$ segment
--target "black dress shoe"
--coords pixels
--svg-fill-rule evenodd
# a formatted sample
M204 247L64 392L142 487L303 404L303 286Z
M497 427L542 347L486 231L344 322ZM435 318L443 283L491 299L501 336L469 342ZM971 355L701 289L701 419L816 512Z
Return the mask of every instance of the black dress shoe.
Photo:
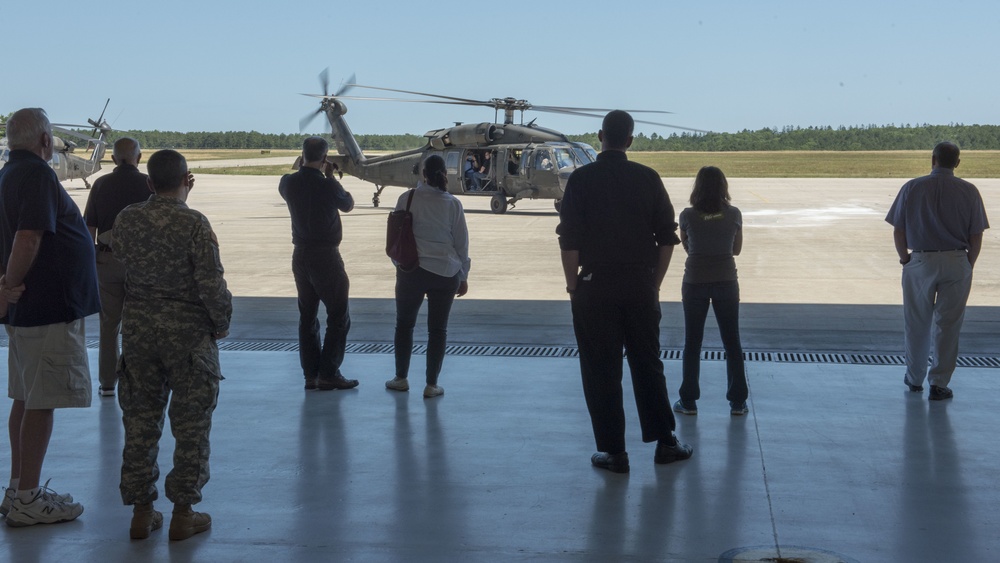
M629 463L627 451L616 454L611 454L603 452L598 452L592 456L591 461L593 466L611 471L616 473L620 473L624 474L629 472Z
M930 400L944 400L953 398L953 393L951 389L947 387L942 387L931 385L928 398Z
M910 392L921 392L923 391L923 387L919 385L914 385L909 383L907 376L904 373L904 382L908 387Z
M693 453L693 449L690 445L682 443L674 438L674 445L669 445L664 441L658 442L654 456L654 462L657 464L667 464L681 460L685 460L691 457Z
M326 378L320 377L317 381L317 388L320 390L342 390L356 388L359 384L359 380L347 379L339 374L332 378Z
M306 390L317 390L317 378L306 378L304 388Z

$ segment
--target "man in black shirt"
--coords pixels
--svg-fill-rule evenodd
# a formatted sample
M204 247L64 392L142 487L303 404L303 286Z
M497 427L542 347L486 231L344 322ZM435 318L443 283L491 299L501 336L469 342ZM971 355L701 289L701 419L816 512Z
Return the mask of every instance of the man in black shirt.
M576 170L569 178L561 208L558 231L562 263L571 300L575 332L578 344L585 398L590 413L598 451L591 458L593 466L624 474L630 470L625 445L625 424L622 387L622 348L627 354L644 442L658 441L653 461L662 464L689 458L693 449L677 440L659 352L659 324L661 317L658 294L675 246L679 242L673 209L658 173L648 167L628 161L625 151L631 145L634 122L628 113L618 110L606 114L599 136L603 149L596 162Z
M111 173L101 177L95 182L89 195L85 210L85 220L92 238L96 240L96 263L101 301L99 370L100 396L113 397L117 379L116 368L120 354L118 343L125 295L125 266L111 253L111 233L115 220L122 209L132 204L146 201L151 194L146 175L137 170L142 155L139 144L135 139L124 137L114 143L112 159L117 166Z
M320 137L310 137L304 141L301 167L296 173L284 175L279 183L279 192L286 202L290 213L294 248L292 266L298 296L300 360L305 379L305 390L351 389L357 386L359 381L346 379L339 370L344 358L350 322L348 304L349 282L339 250L342 239L342 226L338 211L349 212L354 208L353 198L333 177L333 164L326 161L328 142ZM318 309L320 302L327 308L326 336L320 343Z

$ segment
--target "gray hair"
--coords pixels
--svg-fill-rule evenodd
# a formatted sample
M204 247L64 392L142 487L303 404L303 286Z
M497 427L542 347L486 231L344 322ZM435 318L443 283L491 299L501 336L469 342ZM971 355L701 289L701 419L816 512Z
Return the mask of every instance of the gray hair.
M7 129L8 145L10 149L33 149L39 145L41 135L48 133L51 137L51 125L45 111L40 108L24 108L15 112L7 121Z
M122 137L115 141L113 148L113 155L117 160L126 162L136 164L140 155L141 151L139 143L135 139L128 137Z

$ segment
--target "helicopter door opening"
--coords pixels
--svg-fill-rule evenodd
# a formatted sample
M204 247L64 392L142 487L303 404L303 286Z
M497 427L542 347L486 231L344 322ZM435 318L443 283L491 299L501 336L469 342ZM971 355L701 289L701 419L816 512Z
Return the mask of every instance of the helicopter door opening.
M466 193L483 192L494 192L498 190L496 179L496 171L492 164L495 157L495 151L491 149L474 149L465 151L462 169L462 185Z

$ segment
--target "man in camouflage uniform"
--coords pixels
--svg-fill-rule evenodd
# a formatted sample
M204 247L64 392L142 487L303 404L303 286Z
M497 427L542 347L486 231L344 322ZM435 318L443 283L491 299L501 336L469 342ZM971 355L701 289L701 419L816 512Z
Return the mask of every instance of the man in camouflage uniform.
M140 540L162 525L162 517L151 505L158 495L156 485L159 473L156 461L167 401L175 441L174 466L165 481L166 496L175 504L169 534L171 540L181 540L211 528L210 515L191 511L191 505L201 501L201 489L209 479L209 436L221 378L216 340L227 336L232 312L231 296L224 279L217 240L206 217L185 204L194 181L181 154L166 149L153 154L147 165L150 186L155 193L148 201L129 206L118 215L113 231L113 253L126 267L126 297L122 323L123 343L119 371L119 397L125 430L125 442L120 490L125 505L134 505L130 536Z

